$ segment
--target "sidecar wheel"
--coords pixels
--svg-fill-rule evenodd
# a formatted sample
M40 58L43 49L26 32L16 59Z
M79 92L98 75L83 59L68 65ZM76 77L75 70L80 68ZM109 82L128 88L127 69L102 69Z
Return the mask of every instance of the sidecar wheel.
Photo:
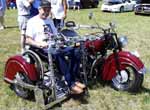
M126 65L126 68L120 71L120 76L117 72L117 74L112 80L112 87L117 90L132 92L138 92L138 91L141 87L144 79L144 75L143 74L139 74L137 70L132 66L130 65Z
M22 87L22 86L14 84L10 85L13 87L11 87L18 96L23 98L26 99L31 99L32 98L33 100L34 93L33 95L33 91L30 90ZM31 82L28 78L24 73L17 73L16 76L18 78L24 82L31 84ZM14 80L16 80L15 78Z

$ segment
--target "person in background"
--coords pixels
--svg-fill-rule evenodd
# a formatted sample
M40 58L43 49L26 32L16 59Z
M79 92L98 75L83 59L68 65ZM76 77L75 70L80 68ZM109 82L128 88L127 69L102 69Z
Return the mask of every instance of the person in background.
M66 19L67 15L67 1L65 0L49 0L51 3L52 11L52 15L55 27L58 28L64 25L64 20Z
M26 43L30 45L34 45L35 46L43 49L46 55L47 53L48 55L48 43L43 39L50 38L51 38L51 35L57 35L57 31L56 27L55 27L52 19L48 17L51 11L51 4L50 2L46 0L42 0L38 9L39 10L39 14L35 16L30 19L29 20L27 24L26 35ZM73 94L80 94L82 93L84 88L85 88L85 85L79 82L80 81L75 81L75 72L78 72L76 67L80 66L79 65L79 61L78 63L77 57L80 57L78 56L76 57L74 53L74 48L66 48L68 47L64 48L59 51L50 51L52 55L56 62L56 66L58 67L59 73L64 75L67 82ZM71 58L69 65L65 58L65 55L69 55ZM52 42L52 39L51 41L48 42Z
M11 0L6 0L7 9L9 10L10 6L10 4Z
M75 2L73 10L74 9L75 10L77 6L78 12L80 9L80 0L74 0L74 4Z
M67 9L69 10L70 9L70 5L72 2L72 0L67 0Z
M31 5L30 14L30 18L38 14L38 8L40 4L41 0L34 0L34 1Z
M19 28L21 32L21 52L25 51L24 50L24 44L25 36L26 26L27 22L30 17L30 12L31 4L35 1L33 0L16 0L16 3L18 11L18 20Z
M12 9L17 9L16 2L16 0L10 0L9 8L10 7Z
M4 0L0 0L0 30L4 29L5 27L4 23L4 19L6 8L6 1Z

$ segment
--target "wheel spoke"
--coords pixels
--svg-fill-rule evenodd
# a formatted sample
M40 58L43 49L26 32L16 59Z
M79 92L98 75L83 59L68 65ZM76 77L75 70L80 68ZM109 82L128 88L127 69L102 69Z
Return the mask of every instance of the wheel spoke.
M122 71L121 69L120 74L116 73L118 74L112 79L112 85L115 89L119 90L128 91L132 92L130 91L135 91L139 89L141 87L143 80L143 75L137 75L139 74L133 66L129 65L122 65L122 67L126 67L127 68L122 68Z

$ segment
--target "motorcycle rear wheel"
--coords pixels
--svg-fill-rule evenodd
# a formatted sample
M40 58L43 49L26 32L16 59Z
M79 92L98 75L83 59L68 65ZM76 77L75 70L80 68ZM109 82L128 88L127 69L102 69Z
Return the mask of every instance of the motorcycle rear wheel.
M33 99L34 93L34 92L19 85L13 84L12 85L11 84L12 88L16 94L20 97L21 97L25 99ZM31 82L25 74L26 73L17 73L16 76L18 78L24 82L27 83L31 84ZM16 80L15 78L14 80Z
M144 79L144 75L143 74L139 74L137 70L132 66L130 65L126 65L126 68L120 71L120 74L117 73L116 75L112 80L112 87L117 90L132 92L138 92L142 85Z

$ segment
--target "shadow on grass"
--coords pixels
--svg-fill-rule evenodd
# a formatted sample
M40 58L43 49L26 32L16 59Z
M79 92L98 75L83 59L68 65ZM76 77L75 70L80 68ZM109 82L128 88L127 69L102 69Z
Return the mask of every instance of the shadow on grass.
M111 81L104 81L100 79L96 78L89 80L87 85L89 89L95 89L100 88L106 86L110 86L111 88Z
M19 27L17 26L6 26L5 29L17 28Z
M150 88L148 88L142 87L140 91L142 93L146 93L150 94Z
M150 17L150 14L138 13L134 15L142 16L149 17Z

